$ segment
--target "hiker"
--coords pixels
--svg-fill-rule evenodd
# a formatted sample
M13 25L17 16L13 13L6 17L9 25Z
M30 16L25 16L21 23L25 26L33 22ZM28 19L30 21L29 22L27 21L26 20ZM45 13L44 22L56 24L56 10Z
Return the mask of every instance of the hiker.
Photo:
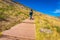
M31 9L29 14L30 18L30 20L34 18L32 18L33 14L33 10Z

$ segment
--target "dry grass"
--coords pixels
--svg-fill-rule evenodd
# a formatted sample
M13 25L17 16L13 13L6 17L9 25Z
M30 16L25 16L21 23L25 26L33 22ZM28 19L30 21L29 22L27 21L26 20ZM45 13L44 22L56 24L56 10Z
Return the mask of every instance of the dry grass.
M60 22L59 19L55 18L55 17L51 17L51 16L43 16L43 15L40 16L40 15L37 16L35 17L35 24L36 24L36 40L60 40L60 25L59 24L60 24ZM47 30L47 31L44 30ZM42 30L43 29L43 30ZM41 31L40 31L41 30ZM49 31L48 31L49 30ZM48 32L47 31L48 31Z
M11 27L19 23L20 23L27 18L28 18L29 14L28 16L29 8L26 7L22 5L14 3L15 2L12 3L11 1L9 4L9 1L9 0L8 1L8 2L4 1L1 0L0 3L0 32L6 30L10 29Z

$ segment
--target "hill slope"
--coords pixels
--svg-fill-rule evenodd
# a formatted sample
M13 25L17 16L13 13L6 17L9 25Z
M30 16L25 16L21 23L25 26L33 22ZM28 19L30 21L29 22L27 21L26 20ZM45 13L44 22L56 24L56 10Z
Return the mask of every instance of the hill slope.
M16 2L12 2L11 0L0 0L0 31L3 31L9 29L13 26L21 22L23 22L21 21L25 19L28 18L29 15L28 15L30 8L28 8L23 5ZM38 12L34 11L34 18L36 26L36 40L60 40L60 20L58 18L50 16L43 14L42 14Z
M36 40L60 40L60 20L58 18L46 15L36 15L35 18L36 30Z
M25 19L28 18L28 14L30 9L21 4L14 2L13 2L10 0L0 0L0 31L3 31L8 29L16 24L21 23L19 22L23 22L21 21Z

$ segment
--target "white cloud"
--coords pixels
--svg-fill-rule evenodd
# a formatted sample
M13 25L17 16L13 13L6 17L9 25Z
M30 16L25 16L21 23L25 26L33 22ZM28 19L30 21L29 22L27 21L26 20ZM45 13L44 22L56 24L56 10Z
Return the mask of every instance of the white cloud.
M58 9L53 12L55 13L60 13L60 9Z

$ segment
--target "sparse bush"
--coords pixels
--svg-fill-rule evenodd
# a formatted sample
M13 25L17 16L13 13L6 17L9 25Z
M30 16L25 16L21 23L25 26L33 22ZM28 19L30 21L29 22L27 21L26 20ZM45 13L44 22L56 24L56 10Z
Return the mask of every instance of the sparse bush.
M13 6L10 5L6 7L6 10L13 10Z
M3 19L7 18L5 16L5 14L4 16L1 12L0 14L0 20Z
M43 28L50 29L50 27L48 26Z
M18 12L18 15L22 14L22 12Z
M58 26L53 26L55 27L57 32L60 33L60 27Z
M50 22L46 19L43 20L46 21L48 23Z
M4 8L0 8L0 13L4 12L5 9Z
M0 14L0 21L4 21L2 20L7 21L7 19L8 17L6 13L5 15L2 11Z

